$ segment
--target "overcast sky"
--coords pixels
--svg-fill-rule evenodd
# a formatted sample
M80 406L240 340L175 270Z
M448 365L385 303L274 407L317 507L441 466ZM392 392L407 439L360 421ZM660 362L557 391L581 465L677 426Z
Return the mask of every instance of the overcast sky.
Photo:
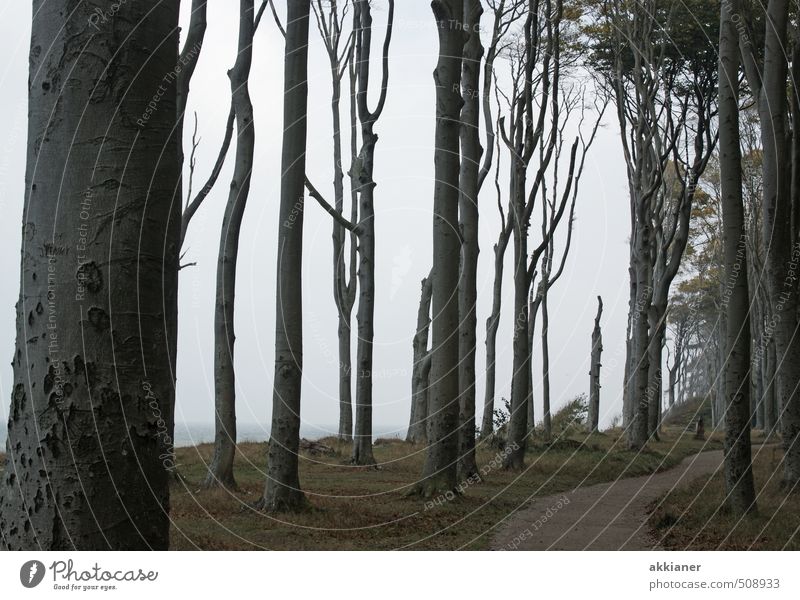
M376 179L377 283L374 373L375 431L405 434L410 401L411 339L414 334L420 282L431 267L434 104L433 72L437 47L436 29L427 1L398 1L390 57L390 85L385 111L377 126ZM627 278L629 216L625 177L616 127L609 118L589 156L579 195L572 249L563 276L550 295L550 353L552 401L555 407L588 389L590 337L599 293L604 299L601 427L620 412L628 293ZM250 86L255 112L256 142L255 168L240 243L236 314L237 412L241 423L269 423L274 354L276 238L280 174L283 40L267 13L256 36ZM17 0L0 0L0 231L0 264L6 283L0 289L0 353L12 357L15 336L14 309L18 294L20 228L24 184L30 3ZM228 160L216 187L193 220L186 244L186 261L198 264L181 271L177 411L178 422L209 423L213 420L213 327L214 283L220 224L233 163ZM302 409L303 425L334 429L338 419L336 314L331 293L331 218L310 200L305 213L304 252L304 369ZM218 151L229 106L229 84L226 73L235 60L238 15L233 0L210 0L208 11L209 24L189 100L189 111L197 111L201 141L197 155L195 189L205 180ZM332 198L330 83L327 59L312 20L309 77L308 174L325 195ZM478 322L478 419L484 394L485 322L491 307L494 244L500 225L492 186L486 185L480 200L481 217ZM502 323L498 338L497 396L508 396L511 376L512 247L508 247ZM5 424L12 380L9 360L0 365L1 413ZM386 18L386 0L375 1L373 54L378 55ZM536 332L534 392L537 420L541 417L540 337ZM183 2L182 23L188 23L188 2ZM277 1L279 12L285 14L285 2ZM534 241L538 244L538 226L533 225Z

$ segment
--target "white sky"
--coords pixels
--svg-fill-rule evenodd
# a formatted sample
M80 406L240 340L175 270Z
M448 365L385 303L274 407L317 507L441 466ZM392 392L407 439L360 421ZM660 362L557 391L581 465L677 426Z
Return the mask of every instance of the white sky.
M374 401L375 430L405 434L410 400L411 340L414 333L420 281L430 270L433 174L434 91L432 78L437 48L436 28L427 1L399 1L396 7L395 28L390 55L390 86L385 111L377 125L376 182L377 278ZM607 425L620 410L625 343L629 212L623 163L613 115L592 148L581 184L572 249L564 274L550 295L551 395L555 408L588 388L590 338L598 293L604 297L604 344L600 425ZM255 169L241 239L237 284L236 331L237 412L241 423L268 423L271 412L275 302L275 273L281 129L283 41L267 12L256 37L250 85L255 111L256 143ZM0 262L7 284L0 287L0 337L10 358L15 340L14 307L18 294L20 227L24 185L28 51L30 32L30 4L16 0L0 0L0 189ZM186 242L187 260L199 265L181 271L177 420L192 423L211 423L213 412L213 316L215 271L221 219L232 168L233 147L216 187L194 219ZM310 199L305 213L304 254L304 365L302 416L305 426L332 427L338 422L336 314L331 294L331 219ZM229 85L226 73L235 59L238 15L233 0L210 0L207 33L189 99L189 111L197 111L201 144L198 150L195 189L202 185L217 155L229 106ZM332 197L330 82L327 59L312 20L309 78L308 175L327 197ZM493 187L488 180L480 200L481 216L478 323L478 419L482 408L485 322L491 307L494 244L499 225ZM511 369L512 284L509 245L502 322L498 338L497 397L509 395ZM5 423L12 381L9 361L0 365L0 413ZM386 16L385 0L375 2L373 55L379 56ZM541 417L540 337L536 334L534 391L537 420ZM379 80L380 63L374 62L373 80ZM184 2L182 23L188 23L188 2ZM533 225L534 243L538 244L538 225ZM278 0L278 11L285 15L285 3ZM341 117L347 123L346 102Z

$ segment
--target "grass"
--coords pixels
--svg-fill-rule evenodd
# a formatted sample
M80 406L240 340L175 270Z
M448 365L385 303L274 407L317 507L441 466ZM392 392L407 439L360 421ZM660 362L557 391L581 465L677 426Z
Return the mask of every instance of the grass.
M519 473L504 472L498 465L498 450L479 446L478 465L484 474L482 483L467 486L462 496L449 501L441 497L436 504L404 495L420 476L425 449L397 440L380 441L374 448L379 470L348 466L349 447L330 439L323 440L336 450L333 456L301 456L301 483L312 509L298 514L266 515L249 508L263 493L266 443L240 444L235 466L239 492L199 489L212 451L211 445L177 449L177 461L184 481L176 481L172 491L172 548L177 549L247 550L256 549L356 550L363 549L486 549L497 525L536 495L548 495L621 477L639 476L666 469L699 450L720 449L719 440L696 441L681 428L667 428L660 442L651 443L646 451L637 453L626 450L618 431L589 435L573 431L552 445L536 440L526 456L526 469Z
M650 524L657 539L664 538L662 543L667 549L697 550L800 550L800 492L788 495L780 488L782 451L776 444L753 447L754 473L758 510L756 514L741 519L718 507L722 506L725 498L724 476L721 472L710 480L699 480L669 493L651 515Z

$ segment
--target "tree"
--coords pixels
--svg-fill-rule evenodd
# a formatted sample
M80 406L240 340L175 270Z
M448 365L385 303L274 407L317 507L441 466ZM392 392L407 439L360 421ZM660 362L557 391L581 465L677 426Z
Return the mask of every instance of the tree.
M349 258L345 261L346 247L346 227L334 218L332 235L333 247L333 294L338 316L339 394L340 410L338 436L341 441L352 441L353 430L351 336L351 318L356 296L356 264L357 241L355 232L350 230ZM321 0L317 0L312 4L318 28L328 57L332 83L331 108L333 131L333 170L334 208L339 215L343 215L345 198L340 105L342 92L342 79L349 69L352 75L353 33L345 40L344 48L340 50L345 19L350 1L346 0L340 11L337 0L329 0L326 8ZM353 147L351 162L355 159L356 132L355 93L353 89L350 96L353 103L351 114L352 143ZM358 214L358 195L352 190L351 197L350 222L355 224Z
M215 436L214 451L205 483L206 487L224 486L235 490L236 486L233 469L236 445L236 433L234 349L235 337L234 327L236 280L240 231L250 187L255 145L255 126L253 120L253 108L249 93L249 79L252 57L254 27L254 0L240 0L240 8L237 58L229 74L237 132L236 154L233 174L222 222L217 267L214 331L215 415Z
M178 2L121 4L113 22L93 28L91 4L37 0L33 5L30 68L27 159L16 348L13 361L14 381L8 427L7 460L0 500L0 532L4 548L23 550L166 550L169 542L169 474L172 467L175 343L180 215L180 201L175 198L181 177L177 134L176 67L178 60Z
M273 390L272 422L268 455L267 479L264 496L257 504L257 508L271 512L299 510L305 506L306 500L300 487L298 465L302 371L302 247L307 119L308 85L307 79L310 0L295 0L287 4L284 85L283 145L281 159L281 186L278 231L275 363Z
M368 103L372 25L370 0L354 0L354 13L356 94L353 100L356 104L361 137L361 149L351 168L352 185L359 198L358 248L359 258L358 275L359 299L357 311L358 326L356 408L355 434L353 440L352 463L359 465L373 465L375 461L372 450L372 393L375 281L375 227L374 192L376 184L373 178L375 147L379 138L373 129L385 106L389 74L388 57L394 18L394 0L389 0L389 8L386 33L382 52L382 77L378 102L374 110L370 110Z
M662 355L669 290L686 247L691 208L697 184L717 142L712 124L715 113L716 59L706 40L718 24L718 2L699 1L677 4L663 0L600 0L595 3L597 19L590 29L594 40L593 61L596 73L614 95L629 185L631 220L630 302L628 352L626 361L624 414L629 447L641 448L651 436L656 438L660 414Z
M754 18L743 19L739 45L748 86L757 103L761 126L763 158L762 244L770 308L766 317L772 326L775 351L776 402L780 409L780 424L784 450L782 484L789 491L800 490L800 379L800 343L798 311L800 294L795 266L798 255L798 224L795 216L800 205L800 181L796 178L800 146L800 137L790 125L800 116L800 94L796 81L800 74L800 47L796 19L792 19L792 40L789 39L790 8L788 0L769 0L767 5L763 44L752 34L756 31Z
M737 34L732 18L738 2L723 3L721 9L719 47L719 93L720 165L722 196L723 239L727 288L722 301L727 313L725 380L726 406L725 462L726 502L735 513L741 514L756 510L752 469L750 441L750 344L749 299L747 275L746 229L742 199L742 177L738 99L739 65Z
M463 0L432 0L431 5L437 25L439 44L438 62L434 72L436 94L435 169L433 224L432 318L431 380L428 416L428 447L421 479L409 493L429 497L454 490L457 484L459 394L458 364L459 358L459 322L458 289L461 242L458 227L460 157L459 141L461 108L463 104L460 92L463 49L465 41Z
M497 205L500 216L500 230L497 242L493 245L494 263L494 277L492 291L492 307L490 315L486 321L486 362L484 406L481 429L482 437L489 436L493 433L494 402L496 375L496 343L502 304L502 287L505 253L512 234L512 222L510 216L506 217L503 207L501 190L499 182L500 159L499 152L499 139L496 135L491 109L491 96L493 88L497 94L494 73L494 63L497 56L504 48L504 39L509 29L518 19L526 4L525 0L487 0L494 15L491 40L486 52L482 90L482 104L487 140L487 152L485 156L479 186L485 179L491 167L491 154L497 154L494 182L497 198Z
M412 343L413 360L412 369L411 414L406 440L415 443L427 442L427 431L429 378L431 362L431 356L428 350L429 331L431 322L430 313L432 294L432 285L431 274L421 281L421 297L418 311L416 331Z
M592 432L598 432L600 397L600 382L601 354L603 349L602 340L602 332L600 324L603 308L602 298L598 295L598 308L594 323L591 339L590 378L590 389L587 420L588 430Z
M459 227L462 239L461 248L461 274L458 287L460 328L459 337L459 461L460 479L465 480L478 474L475 456L475 363L477 332L477 279L479 248L478 239L479 212L478 207L478 195L480 188L480 161L483 150L480 144L480 98L478 93L481 59L484 51L480 38L480 20L483 10L479 0L464 0L464 27L469 34L463 52L461 86L463 103L460 128L461 161L459 183Z

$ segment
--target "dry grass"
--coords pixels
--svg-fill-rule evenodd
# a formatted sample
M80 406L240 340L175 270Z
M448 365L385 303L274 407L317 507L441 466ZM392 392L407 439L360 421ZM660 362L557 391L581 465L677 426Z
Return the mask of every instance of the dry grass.
M725 498L724 478L721 473L709 481L703 480L696 481L667 495L662 504L652 513L650 522L657 540L663 538L663 545L668 549L709 550L800 550L800 489L789 495L780 489L782 451L776 444L753 447L754 463L754 476L756 485L758 513L741 519L721 509Z
M404 494L419 478L425 449L398 441L385 441L374 448L380 469L366 469L346 465L350 447L329 439L324 441L337 449L334 457L301 457L301 482L312 509L298 514L268 515L251 510L250 505L259 498L264 486L265 444L242 444L236 460L236 475L240 490L235 492L199 490L211 452L211 445L178 449L178 465L185 482L176 482L172 495L173 549L307 549L312 550L391 549L485 549L497 525L535 495L546 495L626 476L637 476L669 468L700 449L720 449L719 441L697 442L676 427L642 453L626 451L616 432L587 436L578 434L551 445L536 443L527 455L525 472L509 473L494 466L498 450L480 447L478 454L479 467L484 473L483 483L468 486L461 497L433 505Z

